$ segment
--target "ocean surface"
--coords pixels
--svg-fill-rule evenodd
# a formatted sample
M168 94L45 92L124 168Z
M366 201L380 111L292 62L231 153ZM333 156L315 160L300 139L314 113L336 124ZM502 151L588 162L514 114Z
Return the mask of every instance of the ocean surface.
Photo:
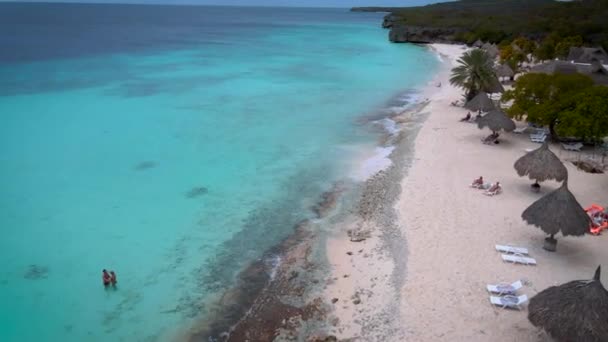
M391 131L394 123L383 117L415 100L415 89L429 81L440 62L421 46L388 44L386 31L380 28L382 14L352 13L345 9L239 8L175 6L18 4L0 4L0 261L0 341L169 341L195 320L205 316L208 302L231 286L238 272L292 232L296 223L313 216L311 208L337 180L359 182L387 164L390 147L378 147L379 126ZM101 269L116 270L119 286L105 290L101 283Z

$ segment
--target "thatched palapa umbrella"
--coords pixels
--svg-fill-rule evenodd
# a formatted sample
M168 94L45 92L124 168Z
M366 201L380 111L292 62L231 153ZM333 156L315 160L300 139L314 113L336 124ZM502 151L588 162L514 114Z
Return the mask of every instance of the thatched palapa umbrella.
M573 194L567 189L567 178L559 188L544 196L528 207L522 214L521 218L529 224L539 227L550 236L545 239L545 244L543 248L549 251L555 251L557 241L554 237L559 231L564 236L581 236L588 232L591 222L589 216L577 201Z
M491 83L483 89L485 92L490 93L502 93L504 92L504 88L497 77L493 77Z
M477 111L488 112L495 109L495 105L485 92L479 92L474 98L467 102L464 106L465 108L473 111Z
M568 175L567 170L561 161L548 147L548 143L545 142L537 149L527 153L521 157L514 163L514 167L520 177L527 176L536 182L532 185L533 189L539 189L540 187L539 182L541 182L552 179L560 182L566 180Z
M496 109L491 111L477 120L479 130L485 128L483 127L488 127L493 133L494 137L498 137L498 133L501 129L507 132L513 131L516 127L516 126L512 119L507 116L504 112L498 109Z
M556 341L573 341L596 342L608 341L608 292L600 282L600 268L599 265L592 280L576 280L557 286L548 287L530 299L528 318L533 325L542 328Z
M497 77L508 77L510 80L513 76L514 77L515 74L511 67L510 67L506 64L502 64L496 68L496 73Z

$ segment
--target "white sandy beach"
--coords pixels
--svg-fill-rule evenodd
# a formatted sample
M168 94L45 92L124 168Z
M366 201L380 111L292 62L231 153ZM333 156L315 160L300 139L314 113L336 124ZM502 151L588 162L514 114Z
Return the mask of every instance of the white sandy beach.
M528 322L526 310L514 311L491 307L485 287L487 283L510 282L520 279L528 284L519 292L530 297L547 287L576 279L590 279L598 264L608 265L608 235L558 238L557 252L551 253L542 249L544 234L540 229L526 224L520 217L523 210L541 196L558 187L558 183L543 183L541 193L536 195L530 191L531 180L517 176L512 164L530 148L539 147L522 134L502 133L499 145L484 145L479 140L490 133L472 124L458 122L468 111L449 104L461 98L462 91L449 85L449 66L436 78L443 86L428 88L425 94L431 101L422 111L430 113L416 139L414 160L401 184L402 191L396 206L398 217L397 225L405 239L406 271L405 282L394 289L393 274L397 268L380 243L381 227L369 227L372 236L363 242L351 242L342 234L328 242L328 255L334 274L326 292L328 299L337 298L334 313L339 320L335 333L339 339L352 338L363 341L547 341L547 337ZM565 162L569 172L569 187L583 208L593 203L608 204L608 176L585 173L576 169L570 162ZM538 266L524 266L505 263L494 249L494 244L511 244L527 247ZM496 197L484 196L481 191L469 188L468 184L480 175L490 182L500 181L505 191ZM465 51L459 46L435 44L431 47L452 63ZM566 152L556 146L551 149L563 160L576 157L575 152ZM387 317L383 308L389 306L397 307L394 317ZM604 273L601 280L608 285L608 274ZM371 334L364 330L375 330Z

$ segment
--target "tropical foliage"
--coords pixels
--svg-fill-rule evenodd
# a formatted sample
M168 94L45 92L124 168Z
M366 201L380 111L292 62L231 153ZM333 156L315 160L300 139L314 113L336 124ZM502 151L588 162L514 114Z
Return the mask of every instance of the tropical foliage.
M508 114L517 119L522 119L538 124L549 126L552 136L573 136L593 140L597 140L608 134L608 87L600 86L594 86L592 79L585 75L579 74L566 75L557 73L553 75L530 73L518 78L513 88L503 94L502 101L513 101L511 107L507 110Z
M604 137L608 135L608 87L602 86L594 86L585 89L568 98L563 101L562 110L559 116L559 122L557 126L557 131L560 135L580 137L587 140L598 142Z
M467 102L477 95L480 91L491 92L499 82L493 70L493 60L483 49L474 49L464 53L458 61L458 66L452 69L452 74L450 79L450 83L465 90L465 95Z
M559 1L549 0L460 0L418 7L396 8L370 8L370 10L379 10L391 12L404 24L415 26L456 29L457 33L454 39L464 43L471 44L477 40L499 43L504 40L511 42L522 36L539 43L550 34L554 34L553 41L547 41L542 50L543 60L553 58L556 47L565 37L580 36L585 44L592 45L602 45L608 51L608 0ZM520 43L516 44L526 52L526 47Z

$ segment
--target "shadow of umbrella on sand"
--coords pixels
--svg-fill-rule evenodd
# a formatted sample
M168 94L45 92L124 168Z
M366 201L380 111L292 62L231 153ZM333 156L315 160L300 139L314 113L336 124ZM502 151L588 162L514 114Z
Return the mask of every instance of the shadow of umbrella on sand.
M496 109L491 111L477 120L478 128L481 129L488 127L493 133L498 138L498 132L502 130L509 132L513 131L516 127L516 126L512 119L505 114L502 110Z
M539 182L541 182L552 179L561 182L567 179L568 173L566 168L561 161L548 147L548 143L546 141L537 149L527 153L521 157L514 163L514 167L520 177L527 176L536 182L532 186L532 190L539 190L540 188Z
M546 238L543 248L549 251L555 251L557 242L553 235L561 232L563 236L582 236L588 232L591 222L589 216L577 201L573 194L567 189L567 178L559 188L542 197L527 208L522 214L521 218L529 224L539 227L550 236Z
M600 267L598 266L593 279L572 281L558 286L552 286L535 295L530 301L528 319L534 326L542 328L556 341L576 341L595 342L608 341L608 292L600 282Z

